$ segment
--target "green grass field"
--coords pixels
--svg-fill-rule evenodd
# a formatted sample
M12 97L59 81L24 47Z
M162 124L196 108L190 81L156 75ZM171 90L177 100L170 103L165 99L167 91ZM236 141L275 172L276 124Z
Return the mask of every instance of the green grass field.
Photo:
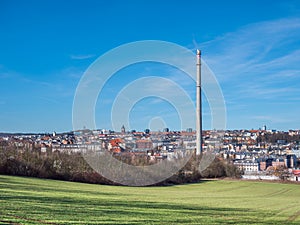
M0 224L97 224L101 223L108 224L176 224L180 223L193 224L300 224L300 185L290 184L222 180L218 181L206 181L196 184L162 187L129 187L96 185L68 182L8 176L0 176Z

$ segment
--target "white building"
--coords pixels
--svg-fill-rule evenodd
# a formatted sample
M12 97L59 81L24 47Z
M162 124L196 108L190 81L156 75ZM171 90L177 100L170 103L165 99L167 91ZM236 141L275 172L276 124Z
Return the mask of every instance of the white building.
M236 160L234 163L234 165L238 167L240 170L245 172L246 173L255 173L259 171L259 163L257 161L253 160Z

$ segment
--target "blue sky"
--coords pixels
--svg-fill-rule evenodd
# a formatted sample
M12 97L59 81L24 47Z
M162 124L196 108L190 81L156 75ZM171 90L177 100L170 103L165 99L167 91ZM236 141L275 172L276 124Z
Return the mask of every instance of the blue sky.
M72 105L76 88L81 77L90 64L107 51L125 43L142 40L162 40L176 43L192 50L202 48L203 58L218 79L224 95L227 111L227 129L245 129L258 128L266 125L271 129L283 130L299 129L300 119L300 5L300 1L172 1L168 0L164 1L153 0L149 1L43 1L8 1L2 0L0 6L0 132L47 132L72 130ZM132 111L131 120L133 129L141 130L150 124L154 129L156 125L165 126L164 122L172 129L178 129L178 117L169 103L149 98L140 102ZM98 99L96 117L98 127L110 129L110 105L102 103L111 102L113 95L108 90L118 90L131 80L143 75L146 67L137 66L119 72L128 75L112 78L103 93ZM211 129L208 105L204 102L204 128ZM194 94L193 83L187 80L186 88L190 93ZM159 73L159 67L152 65L151 72ZM166 77L172 78L172 74L168 74L162 69ZM163 122L159 117L165 117Z

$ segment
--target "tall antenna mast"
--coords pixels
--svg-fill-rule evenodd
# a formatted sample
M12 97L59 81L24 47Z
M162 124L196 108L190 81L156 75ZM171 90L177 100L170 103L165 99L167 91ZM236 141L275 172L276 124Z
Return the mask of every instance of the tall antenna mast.
M201 87L201 50L197 49L197 65L196 63L197 68L197 72L196 91L196 155L200 155L202 152L202 106Z

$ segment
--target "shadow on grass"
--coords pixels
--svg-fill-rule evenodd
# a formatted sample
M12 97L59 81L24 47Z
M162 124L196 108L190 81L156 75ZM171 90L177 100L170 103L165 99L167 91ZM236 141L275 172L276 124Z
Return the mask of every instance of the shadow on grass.
M264 212L247 209L215 207L211 207L184 205L164 203L137 201L125 201L105 199L97 200L90 199L92 200L85 201L82 199L69 198L36 196L1 196L0 199L12 203L17 203L22 204L21 209L28 216L37 219L42 215L53 215L56 219L60 220L63 218L78 219L86 218L89 222L89 217L96 218L101 221L115 220L117 221L122 219L144 221L155 221L158 217L160 222L165 223L185 223L202 222L207 221L207 223L232 224L258 224L256 223L271 224L278 223L283 224L284 221L266 221L265 219L272 216L272 214Z

